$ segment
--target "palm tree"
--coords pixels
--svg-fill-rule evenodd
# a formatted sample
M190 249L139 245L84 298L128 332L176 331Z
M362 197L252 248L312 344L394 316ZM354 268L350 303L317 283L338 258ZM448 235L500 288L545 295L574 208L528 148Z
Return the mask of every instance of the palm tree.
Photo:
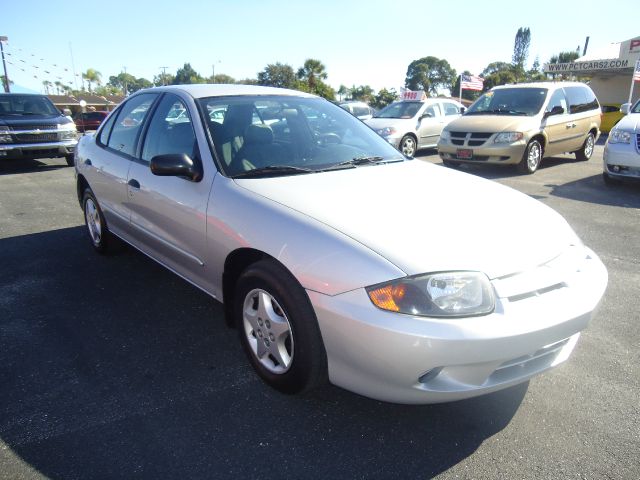
M50 81L46 80L45 79L42 83L44 87L45 91L45 92L48 96L49 92L49 88L53 85Z
M92 91L92 83L99 85L101 84L101 73L93 68L89 68L85 73L82 73L82 78L87 81L89 93L93 92Z
M56 86L56 91L57 95L61 95L63 85L61 81L58 80L54 82L55 88Z
M317 90L318 83L322 84L322 80L327 78L326 68L319 60L313 59L307 59L304 63L303 67L300 68L297 73L298 78L307 85L310 92L315 93Z

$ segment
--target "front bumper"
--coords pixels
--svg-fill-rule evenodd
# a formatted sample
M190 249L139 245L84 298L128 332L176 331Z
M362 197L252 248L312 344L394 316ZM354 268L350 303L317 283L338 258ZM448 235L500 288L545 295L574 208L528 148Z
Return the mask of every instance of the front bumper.
M53 142L14 144L0 144L0 159L26 159L49 158L61 157L73 154L78 142L77 138L76 139L65 140Z
M439 155L441 159L459 162L472 163L507 164L517 164L522 160L526 147L526 142L523 140L508 144L494 144L490 138L484 145L471 147L463 146L457 146L447 141L440 141L437 146ZM472 150L473 155L470 159L458 158L457 152L461 149L466 150Z
M634 144L637 140L635 134L631 143L627 144L621 143L606 143L603 155L603 168L606 173L612 177L621 178L629 178L640 179L640 153Z
M420 404L454 401L496 391L524 381L566 360L576 344L581 330L587 326L607 284L607 272L599 258L588 249L580 247L585 256L558 282L557 272L549 276L547 269L555 270L546 264L530 272L492 281L498 297L495 312L487 316L446 320L403 315L379 310L373 306L363 288L332 297L308 291L316 312L327 354L330 380L336 385L369 397L390 402Z

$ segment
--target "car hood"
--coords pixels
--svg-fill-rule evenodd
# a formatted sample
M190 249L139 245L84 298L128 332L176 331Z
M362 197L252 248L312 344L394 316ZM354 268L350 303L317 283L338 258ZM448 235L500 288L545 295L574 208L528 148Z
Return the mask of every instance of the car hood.
M636 132L640 131L640 114L636 113L632 113L634 114L629 114L624 116L618 123L615 128L630 131L636 131Z
M580 244L579 239L561 216L537 200L494 182L420 161L415 160L313 174L261 179L236 179L238 185L322 222L376 252L409 275L435 271L458 270L482 271L492 278L526 270L544 263L560 254L571 244Z
M363 122L376 131L379 129L393 126L399 129L404 130L415 130L416 126L416 119L412 118L407 119L387 118L372 118Z
M464 115L450 122L446 129L450 131L481 132L525 131L527 131L540 126L540 120L536 117L497 115Z

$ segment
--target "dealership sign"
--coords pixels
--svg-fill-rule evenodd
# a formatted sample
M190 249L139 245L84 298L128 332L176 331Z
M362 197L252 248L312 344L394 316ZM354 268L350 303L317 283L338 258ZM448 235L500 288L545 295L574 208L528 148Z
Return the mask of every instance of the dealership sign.
M585 72L606 71L610 70L632 68L634 63L626 59L615 58L617 59L611 59L593 60L562 63L549 63L544 65L544 73L576 73Z

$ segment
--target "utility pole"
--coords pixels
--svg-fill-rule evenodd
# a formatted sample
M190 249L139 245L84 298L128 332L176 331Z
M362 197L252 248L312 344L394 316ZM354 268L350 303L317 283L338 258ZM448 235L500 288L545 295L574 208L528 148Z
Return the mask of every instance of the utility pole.
M77 77L75 69L74 60L71 41L70 43L69 41L69 46L71 58L72 68L73 77L75 89L78 90L77 81ZM84 90L84 85L83 88Z
M8 37L4 36L0 36L0 48L2 59L3 66L4 70L4 90L6 93L10 93L10 87L9 78L7 72L3 47L3 43L8 41Z
M165 66L160 66L162 67L159 67L162 71L161 77L162 81L162 86L165 86L166 76L166 69L169 67Z
M124 69L124 71L123 88L123 94L126 98L127 94L127 80L126 73L127 75L127 70L126 66L122 68Z

